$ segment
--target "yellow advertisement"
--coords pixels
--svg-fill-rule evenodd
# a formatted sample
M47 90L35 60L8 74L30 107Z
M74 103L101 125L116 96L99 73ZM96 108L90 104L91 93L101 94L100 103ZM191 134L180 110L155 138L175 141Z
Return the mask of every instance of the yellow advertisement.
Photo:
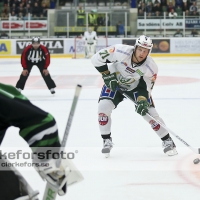
M11 53L11 41L7 40L0 40L0 55L10 55Z

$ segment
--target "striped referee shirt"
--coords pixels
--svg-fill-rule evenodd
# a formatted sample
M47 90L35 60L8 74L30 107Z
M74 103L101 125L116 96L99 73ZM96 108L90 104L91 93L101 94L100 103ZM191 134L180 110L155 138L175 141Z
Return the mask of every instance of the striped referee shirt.
M50 62L50 54L48 48L43 45L40 44L39 48L36 50L31 46L33 45L28 45L23 51L21 57L21 63L23 68L26 69L27 69L27 67L30 62L34 65L34 64L36 65L42 62L44 62L44 69L45 69L49 66Z

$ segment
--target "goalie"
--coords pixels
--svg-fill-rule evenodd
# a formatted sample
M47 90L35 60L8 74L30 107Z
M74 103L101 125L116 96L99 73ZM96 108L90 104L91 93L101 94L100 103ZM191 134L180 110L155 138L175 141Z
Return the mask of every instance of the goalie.
M34 157L33 161L37 164L35 167L40 176L53 186L59 195L61 196L65 194L67 190L67 185L77 182L83 179L80 173L72 163L66 157L62 157L60 166L55 165L57 160L53 157L45 159L38 157L39 153L43 153L51 151L54 153L60 153L60 144L57 126L55 119L51 114L44 111L34 105L14 87L9 85L0 84L0 144L1 144L8 128L14 126L19 128L19 134L28 144L34 153ZM0 184L1 188L0 199L13 200L37 200L37 192L34 192L23 177L15 168L6 168L2 167L2 163L7 163L9 162L4 155L0 155L0 177L2 184Z
M88 31L85 31L84 35L85 45L85 58L89 58L90 57L96 53L97 37L96 31L92 31L92 28L88 28Z

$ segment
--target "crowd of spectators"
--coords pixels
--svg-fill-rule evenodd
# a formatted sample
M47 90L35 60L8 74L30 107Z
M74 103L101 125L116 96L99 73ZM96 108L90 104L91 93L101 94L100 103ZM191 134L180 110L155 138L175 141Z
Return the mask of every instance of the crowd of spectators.
M144 13L146 12L146 17L149 18L155 18L164 16L164 12L166 15L166 17L171 18L176 18L181 17L183 16L183 12L185 12L185 17L192 17L194 18L199 17L198 7L197 4L196 0L145 0L140 0L138 3L138 16L142 18L144 17Z
M30 20L39 19L39 20L46 19L47 17L47 10L55 8L56 3L55 0L3 0L5 1L0 0L1 6L2 4L0 11L1 20L8 20L10 15L10 19L13 20L28 20L30 16Z

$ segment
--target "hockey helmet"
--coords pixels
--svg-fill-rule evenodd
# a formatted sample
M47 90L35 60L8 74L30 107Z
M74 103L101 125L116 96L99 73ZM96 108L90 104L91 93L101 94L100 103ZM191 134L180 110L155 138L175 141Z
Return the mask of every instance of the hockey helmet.
M92 32L92 28L90 28L92 27L88 28L88 32L91 33Z
M32 40L32 44L35 43L41 44L40 43L40 38L38 37L33 37Z
M149 53L150 54L153 47L153 44L151 38L144 35L141 35L140 37L136 39L135 45L135 49L137 46L141 46L142 47L150 50Z

